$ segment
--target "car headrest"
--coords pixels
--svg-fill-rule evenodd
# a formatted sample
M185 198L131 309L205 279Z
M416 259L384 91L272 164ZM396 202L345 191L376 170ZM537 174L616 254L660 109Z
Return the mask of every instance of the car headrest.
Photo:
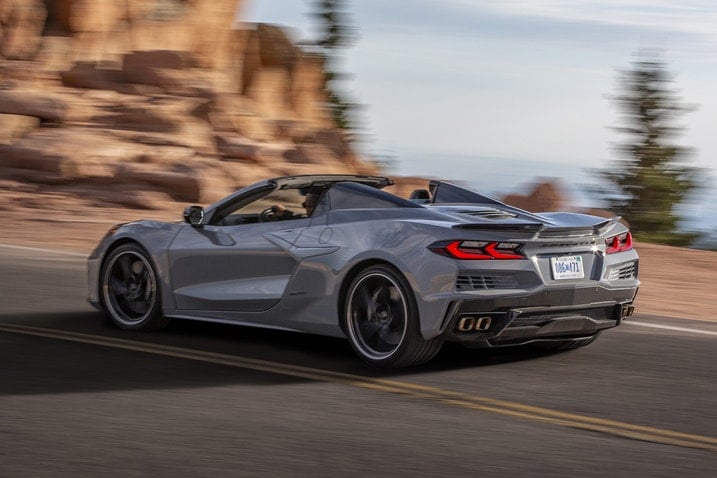
M413 200L415 199L426 200L430 199L430 194L428 190L424 189L417 189L411 192L409 199Z

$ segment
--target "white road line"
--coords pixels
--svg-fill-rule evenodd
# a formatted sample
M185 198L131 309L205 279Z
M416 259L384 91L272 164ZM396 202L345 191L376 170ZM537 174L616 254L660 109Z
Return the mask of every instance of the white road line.
M14 245L6 244L0 244L0 247L9 249L29 251L37 252L41 252L60 255L64 255L78 257L87 258L89 254L68 251L64 251L42 248L31 247Z
M683 327L678 327L656 324L640 322L626 321L622 323L628 325L633 325L651 328L682 332L693 333L697 334L713 336L717 336L717 332L698 329L687 328Z

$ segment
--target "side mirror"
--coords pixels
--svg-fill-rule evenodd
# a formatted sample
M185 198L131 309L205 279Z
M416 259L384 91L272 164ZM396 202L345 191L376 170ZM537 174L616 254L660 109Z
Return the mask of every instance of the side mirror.
M204 219L205 214L204 210L201 206L193 205L185 207L183 214L184 221L194 227L200 227Z

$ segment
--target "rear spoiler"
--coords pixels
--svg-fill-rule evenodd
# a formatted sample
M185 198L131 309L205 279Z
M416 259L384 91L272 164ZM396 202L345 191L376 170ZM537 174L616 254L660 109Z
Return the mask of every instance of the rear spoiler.
M541 223L463 223L452 225L454 229L519 232L540 232L540 237L553 237L600 235L621 219L618 215L610 219L585 227L551 227Z
M501 223L497 223L493 224L489 223L460 223L452 226L453 228L458 229L483 230L492 231L510 231L533 232L537 232L544 229L546 225L539 223L515 223L511 224Z

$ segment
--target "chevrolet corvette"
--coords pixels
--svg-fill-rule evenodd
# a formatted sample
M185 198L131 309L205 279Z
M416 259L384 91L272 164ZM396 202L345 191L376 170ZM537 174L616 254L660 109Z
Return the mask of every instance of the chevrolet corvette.
M433 180L406 199L383 190L394 182L386 177L349 175L304 175L270 179L248 186L208 207L188 206L183 221L172 223L144 220L114 226L103 238L88 260L89 302L104 311L119 328L134 330L161 329L173 318L201 320L345 337L360 359L382 367L413 366L431 360L447 340L471 347L493 347L532 344L549 349L571 349L590 344L603 330L617 326L633 312L638 285L638 257L628 228L616 217L609 219L569 212L529 213L452 183Z

